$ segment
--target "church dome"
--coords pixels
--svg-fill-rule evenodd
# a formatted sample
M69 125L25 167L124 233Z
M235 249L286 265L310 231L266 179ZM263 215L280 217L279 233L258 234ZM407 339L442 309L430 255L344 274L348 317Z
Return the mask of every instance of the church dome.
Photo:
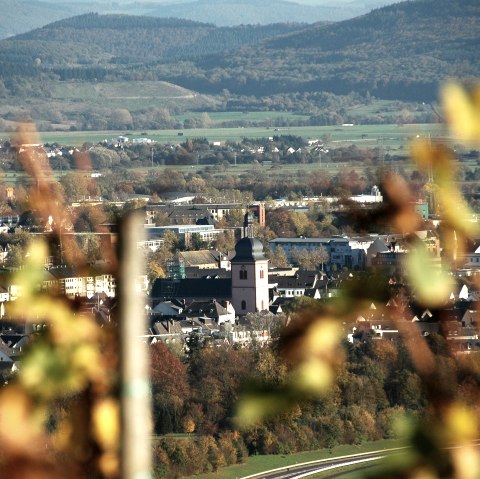
M235 247L235 257L231 260L239 262L246 261L261 260L265 259L263 252L263 245L258 239L246 237L238 241Z

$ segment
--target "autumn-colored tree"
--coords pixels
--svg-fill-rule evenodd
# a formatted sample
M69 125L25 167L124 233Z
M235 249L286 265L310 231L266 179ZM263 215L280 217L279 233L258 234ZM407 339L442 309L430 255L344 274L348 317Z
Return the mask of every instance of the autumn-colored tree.
M60 183L63 188L66 199L70 201L77 201L85 197L98 195L98 187L92 179L84 173L78 172L72 172L66 174L60 179Z
M205 416L205 424L199 425L201 429L213 432L219 428L225 428L230 422L234 414L234 405L240 391L239 387L241 383L249 374L253 359L253 352L246 350L237 350L226 347L212 348L207 347L198 350L192 356L189 363L189 369L190 383L193 389L193 400L202 405Z
M291 254L293 262L301 268L305 270L316 270L321 264L322 271L325 263L329 261L329 255L325 247L323 246L310 251L304 249L296 248L293 249Z
M244 210L240 208L233 208L235 209L231 209L225 217L228 226L235 227L241 226L243 225L244 217Z
M208 113L204 112L201 116L200 118L201 128L211 128L212 126L212 121Z
M95 232L99 230L99 226L106 221L106 216L102 208L94 206L83 206L77 208L74 212L73 219L74 217L74 230L77 232Z
M299 212L292 212L290 215L291 221L293 224L297 236L302 236L313 237L318 236L318 231L315 225L305 213Z
M284 250L281 246L277 245L271 253L269 258L270 260L270 265L277 268L284 268L288 267L288 260L286 254Z
M266 217L266 225L274 232L277 237L296 237L296 230L291 218L291 213L285 208L276 208L278 209L268 210Z
M169 225L170 223L167 213L162 211L157 211L155 213L153 221L156 226L160 226Z
M219 234L216 238L214 242L215 249L223 253L226 253L234 250L235 245L235 241L234 236L230 231L226 231Z
M162 433L175 431L179 432L183 430L183 408L190 396L190 388L187 379L187 374L185 366L177 356L169 350L165 344L159 342L151 345L151 378L155 421L155 425L157 432Z
M133 126L133 119L131 114L128 109L123 108L119 108L112 111L110 116L109 123L109 128L114 129L123 129L128 128Z
M258 376L259 379L269 384L280 385L286 379L287 371L287 366L275 352L268 348L263 348L258 350L257 355L254 374Z
M206 189L207 185L204 179L200 177L196 176L195 176L189 180L186 185L187 190L193 193L197 194L204 193Z
M172 258L173 254L165 248L161 247L157 251L153 252L149 250L145 250L146 258L145 262L146 266L146 273L151 283L158 278L165 278L167 274L166 262Z

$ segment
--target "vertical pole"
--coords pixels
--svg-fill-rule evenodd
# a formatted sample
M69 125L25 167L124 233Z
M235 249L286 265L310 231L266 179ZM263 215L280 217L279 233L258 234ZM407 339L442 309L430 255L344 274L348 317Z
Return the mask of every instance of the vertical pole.
M151 400L149 376L149 358L147 346L140 338L147 328L145 311L142 299L136 290L136 281L144 272L143 264L141 259L143 255L137 253L137 242L143 240L143 216L139 211L135 211L124 219L121 225L121 236L119 274L120 327L121 369L121 422L122 426L121 447L121 479L149 479L151 475Z

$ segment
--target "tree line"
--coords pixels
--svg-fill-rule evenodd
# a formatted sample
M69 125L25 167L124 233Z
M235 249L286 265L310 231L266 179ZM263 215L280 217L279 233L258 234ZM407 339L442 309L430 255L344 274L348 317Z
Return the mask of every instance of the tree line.
M403 345L389 340L367 338L352 344L345 342L342 353L345 359L338 368L336 382L327 395L307 402L296 404L293 408L259 424L239 430L234 423L235 404L246 385L260 382L274 389L280 387L289 370L289 364L279 357L275 347L243 349L228 346L216 347L202 344L192 335L187 357L161 343L152 345L152 378L155 432L162 436L154 448L157 477L175 477L214 471L220 467L245 461L248 454L287 454L310 449L329 448L339 444L359 444L366 441L397 437L394 426L395 419L405 415L418 416L428 414L429 406L422 384ZM471 385L462 375L462 368L478 368L478 356L470 356L466 359L455 359L449 356L446 340L437 334L428 336L428 344L443 367L445 378L459 378L458 383L451 381L451 394L461 396ZM174 432L191 434L189 438L176 439L165 434Z

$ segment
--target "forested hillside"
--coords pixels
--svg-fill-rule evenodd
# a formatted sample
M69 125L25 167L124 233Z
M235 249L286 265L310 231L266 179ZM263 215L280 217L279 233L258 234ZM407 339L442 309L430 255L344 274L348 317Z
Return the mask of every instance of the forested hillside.
M56 22L0 43L0 62L5 61L20 64L31 64L35 58L39 58L43 64L54 65L89 65L101 63L122 64L140 63L181 58L189 58L216 53L250 44L258 43L262 40L299 30L302 26L291 24L276 24L265 26L243 26L228 28L218 28L213 25L184 20L121 15L100 15L91 13Z
M248 26L222 28L186 20L89 14L54 23L26 34L0 42L0 64L2 77L22 75L38 76L55 73L61 80L80 79L165 80L202 93L217 94L225 90L235 94L260 96L284 93L328 91L338 94L347 94L352 91L389 99L429 101L436 97L438 85L442 80L452 77L474 77L480 74L478 55L480 4L475 0L417 0L384 7L363 16L335 24ZM31 68L36 61L36 71Z
M232 419L244 380L266 382L269 391L280 391L290 368L269 348L260 348L256 350L225 348L197 348L184 363L162 343L152 346L152 384L153 388L155 432L161 434L176 432L198 433L187 441L164 436L156 445L154 452L155 468L165 477L172 478L208 472L223 466L245 461L247 455L266 454L289 454L307 449L330 448L338 444L360 444L367 441L396 437L395 420L406 414L415 417L432 413L425 389L404 345L387 340L368 340L352 345L346 345L343 352L338 351L339 356L345 355L345 362L336 372L337 379L329 394L320 399L297 404L289 410L239 432L232 429ZM462 371L475 361L464 356L456 360L448 357L446 340L434 332L425 338L443 372L443 378L452 378L452 383L445 386L452 397L460 397L468 403L472 403L471 395L465 393L470 385L462 377ZM196 338L192 335L192 345Z
M475 0L416 0L391 5L354 19L332 24L281 24L229 27L222 27L186 20L118 15L87 14L56 22L39 29L0 42L0 98L9 99L0 105L0 118L13 122L27 108L33 118L61 128L98 128L99 121L86 121L81 115L99 118L113 116L98 108L125 109L131 111L162 108L167 113L184 111L184 104L180 108L178 98L152 92L150 87L161 82L180 86L193 92L181 97L189 109L236 111L250 110L295 112L310 116L309 124L340 124L347 115L343 108L329 108L324 99L326 94L343 95L333 103L351 107L368 103L371 98L408 101L428 104L436 99L439 85L447 78L459 78L463 81L480 76L480 66L478 49L479 37L480 4ZM122 85L123 95L107 95L101 103L91 100L105 83ZM140 128L158 127L159 122L132 122ZM95 92L83 95L77 93L73 103L71 85L78 92ZM55 115L51 114L51 99L57 100ZM157 114L152 109L147 116L152 119ZM148 81L150 94L143 92Z
M474 77L480 75L478 55L480 4L474 0L418 0L411 2L404 2L376 10L367 15L332 25L321 25L309 27L303 31L272 40L259 46L246 49L234 56L218 56L214 61L199 61L196 65L209 80L204 89L228 88L237 93L261 95L270 92L320 91L325 90L340 94L354 91L372 94L379 97L423 101L435 98L439 81L451 77Z
M291 1L261 0L168 0L138 1L128 0L122 1L100 0L1 0L2 11L0 17L0 39L19 34L44 26L54 21L86 13L139 15L168 18L183 18L221 26L270 24L280 22L296 22L339 21L365 13L376 6L393 3L393 0L365 0L361 2L329 0L315 0L308 5L306 0L301 0L301 4Z

